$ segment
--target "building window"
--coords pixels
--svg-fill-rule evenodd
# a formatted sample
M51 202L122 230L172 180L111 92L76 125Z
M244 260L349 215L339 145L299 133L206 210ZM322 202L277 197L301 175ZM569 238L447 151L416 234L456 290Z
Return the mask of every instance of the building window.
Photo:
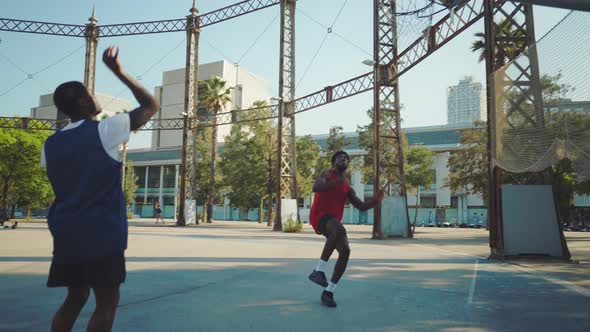
M420 206L426 208L434 208L436 205L436 197L434 196L421 196L420 199Z
M145 186L145 166L135 166L134 169L134 173L136 177L136 184L138 187L138 189L143 189Z
M175 205L174 196L164 196L163 199L162 206L173 206Z
M156 166L152 166L148 168L148 189L153 188L159 188L160 186L160 167Z
M458 208L458 197L456 196L452 196L451 199L451 208Z
M164 170L163 179L163 187L166 188L170 188L173 190L175 187L176 183L175 174L176 176L175 170L175 166L173 165L166 165L168 166L163 166Z

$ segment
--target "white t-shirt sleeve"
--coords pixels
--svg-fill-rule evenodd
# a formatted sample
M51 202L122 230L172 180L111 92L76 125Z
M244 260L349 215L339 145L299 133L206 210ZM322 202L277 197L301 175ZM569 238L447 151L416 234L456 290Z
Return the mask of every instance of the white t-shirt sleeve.
M46 168L46 161L44 147L45 149L45 144L42 145L40 160L41 167Z
M129 140L130 132L130 119L128 113L121 113L103 120L99 122L98 129L101 142L107 154L115 160L120 162L122 160L121 155L121 145L125 143Z

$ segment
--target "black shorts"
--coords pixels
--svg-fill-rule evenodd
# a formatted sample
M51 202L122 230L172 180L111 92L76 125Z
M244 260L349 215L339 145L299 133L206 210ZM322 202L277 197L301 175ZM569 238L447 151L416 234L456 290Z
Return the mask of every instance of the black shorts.
M81 287L85 286L92 287L109 287L116 286L124 282L126 277L125 257L123 253L113 256L105 257L86 262L70 264L56 263L52 262L47 283L47 287Z
M337 220L334 216L327 214L320 218L318 225L318 229L320 233L321 234L327 237L328 236L326 228L326 224L327 224L329 220L333 219Z

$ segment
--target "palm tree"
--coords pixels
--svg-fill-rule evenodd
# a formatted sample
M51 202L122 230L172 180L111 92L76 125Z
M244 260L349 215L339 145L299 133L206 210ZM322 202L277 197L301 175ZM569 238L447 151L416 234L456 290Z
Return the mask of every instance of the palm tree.
M527 45L527 41L525 39L524 30L515 28L515 27L512 21L503 20L498 23L494 23L497 38L519 38L519 40L512 40L504 42L504 47L500 48L496 48L495 53L496 65L500 67L504 66L509 61L515 58L523 52ZM479 32L474 34L478 39L472 43L471 50L475 53L480 52L478 61L480 62L484 61L486 56L485 51L486 47L485 42L485 33Z
M216 76L202 82L202 96L199 98L204 105L208 110L213 112L213 118L215 122L218 112L223 109L227 103L231 101L230 94L232 88L226 88L226 81L219 77ZM212 209L214 197L216 154L217 150L216 146L217 138L217 127L213 125L211 133L211 157L210 172L209 191L207 197L207 223L212 223Z

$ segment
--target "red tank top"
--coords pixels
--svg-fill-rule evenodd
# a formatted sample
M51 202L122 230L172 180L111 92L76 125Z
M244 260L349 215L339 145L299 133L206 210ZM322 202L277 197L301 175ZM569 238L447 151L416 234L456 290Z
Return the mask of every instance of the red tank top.
M319 222L322 217L326 215L330 215L341 221L342 220L344 207L346 200L351 189L348 181L344 181L344 183L337 185L329 191L315 193L314 200L310 212L310 223L317 234L320 234L319 229ZM335 169L330 169L330 181L337 181L337 175Z

